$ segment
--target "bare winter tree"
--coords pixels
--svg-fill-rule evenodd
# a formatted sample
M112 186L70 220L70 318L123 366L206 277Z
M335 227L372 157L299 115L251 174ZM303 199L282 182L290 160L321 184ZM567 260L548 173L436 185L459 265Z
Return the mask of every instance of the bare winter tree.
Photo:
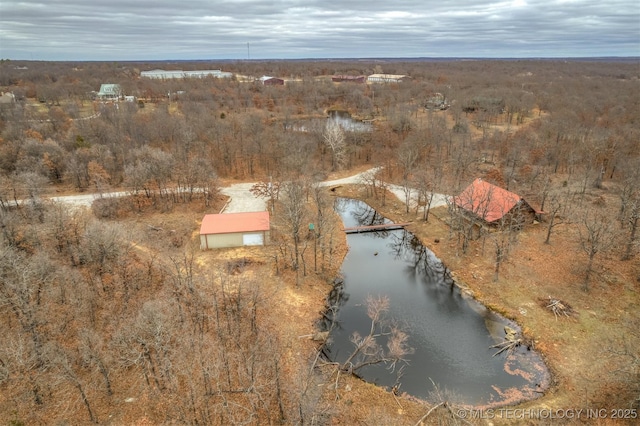
M80 332L79 338L80 348L80 354L85 365L89 365L99 372L104 382L105 390L108 396L113 395L111 375L111 368L112 358L111 354L107 349L103 337L99 333L92 329L85 329Z
M96 221L88 224L85 231L82 246L82 252L80 256L81 262L92 266L99 275L110 271L112 266L122 257L126 255L130 248L125 239L125 234L121 227L107 223L101 223Z
M260 413L268 419L282 423L289 414L282 384L281 363L263 355L279 352L277 336L263 333L259 324L263 324L262 309L269 304L268 298L258 281L235 278L226 271L221 271L216 276L217 289L211 293L213 297L212 333L204 333L203 338L213 334L216 338L211 348L205 348L213 351L217 363L208 367L203 381L210 390L210 406L223 424L247 424ZM211 357L207 351L201 355L208 364Z
M280 187L281 185L279 181L273 181L271 178L268 182L264 181L259 182L255 184L251 187L250 191L254 196L266 199L269 201L269 208L273 216L275 213L275 204L279 197Z
M336 120L331 119L327 121L323 134L324 143L329 147L332 155L332 170L334 171L342 168L345 164L348 157L345 133L343 129Z
M521 205L517 205L510 212L506 212L498 222L496 230L490 234L490 239L492 240L495 251L495 258L494 281L498 281L501 265L507 260L512 249L517 240L518 233L524 225L524 218Z
M54 268L46 255L27 256L13 248L7 247L0 254L0 307L7 307L14 315L24 335L29 337L32 351L38 367L45 365L44 347L47 337L42 327L46 322L45 314L46 310L43 304L43 296L47 287L53 280Z
M332 232L335 222L330 218L333 208L333 203L326 191L325 187L316 182L312 186L312 194L315 206L315 222L313 231L314 245L314 272L317 272L318 252L318 245L320 250L321 266L322 271L324 271L327 258L327 253L330 257L332 250Z
M599 211L594 213L586 214L582 220L579 228L580 246L583 252L587 253L588 259L583 286L584 292L589 290L590 281L594 266L594 261L597 255L605 252L613 246L616 240L616 234L615 223Z
M39 203L39 198L46 186L47 182L47 178L35 172L26 171L20 173L15 176L15 180L19 193L18 197L27 199L31 205Z
M364 188L366 192L367 196L373 196L376 200L378 197L378 180L376 176L376 170L371 171L371 170L362 174L360 178L360 183Z
M629 209L640 197L640 170L636 170L631 172L627 178L622 183L619 194L620 200L620 208L618 214L618 218L624 227L626 218L627 218Z
M197 157L179 165L176 172L176 177L178 192L184 202L190 201L197 195L201 194L205 202L205 206L209 206L211 201L216 195L218 191L217 179L217 175L213 167L209 161L201 157Z
M414 182L412 181L411 177L414 171L419 155L419 148L416 141L407 138L400 147L397 156L397 160L401 170L401 174L402 178L401 183L402 189L405 196L405 203L406 213L409 213L411 201L411 196L413 189L412 187Z
M95 161L90 161L87 166L87 171L89 175L91 181L95 187L96 191L102 196L103 192L107 189L110 178L108 173L100 164Z
M363 367L378 364L385 364L389 370L393 371L398 367L397 373L401 374L398 365L406 362L406 356L412 353L413 349L408 344L408 334L387 317L390 302L387 296L374 297L370 295L366 300L367 315L370 320L370 327L366 334L362 335L355 330L350 339L354 346L353 351L344 362L330 364L336 366L336 377L335 382L337 390L341 373L353 374ZM386 345L383 346L382 339L386 339Z
M423 212L422 219L426 222L428 221L431 208L435 193L439 187L442 181L442 171L441 166L437 165L434 167L429 167L425 166L417 171L413 180L413 184L416 188L418 199L416 207L416 215L421 206L423 208Z
M170 183L175 163L173 156L157 148L153 148L146 146L133 151L134 161L125 168L125 181L131 187L136 189L143 188L149 198L156 190L161 198L168 196L168 186Z
M292 269L296 272L296 285L299 286L299 272L301 256L301 246L303 239L303 226L307 215L305 203L306 198L304 184L299 180L286 182L282 186L282 194L283 196L281 217L289 235L293 246L293 250L291 262Z
M117 350L121 368L135 368L142 374L148 387L161 392L167 389L174 389L175 385L173 371L170 358L172 349L171 341L174 337L175 329L171 324L170 318L174 317L175 312L168 302L152 300L144 303L138 315L131 324L125 324L114 339Z
M555 193L548 197L546 201L548 208L545 212L547 220L547 229L545 241L545 244L550 244L550 240L553 230L560 225L565 225L571 223L573 215L572 216L573 204L572 195L569 190L564 192Z
M88 393L88 384L83 380L77 364L76 355L65 349L60 345L56 343L52 343L47 346L47 357L51 366L57 370L60 378L66 381L74 387L79 395L81 400L87 411L89 418L92 423L98 423L98 419L92 407Z
M317 350L312 359L311 366L305 371L300 371L296 381L296 394L300 396L296 399L297 405L294 419L296 424L305 425L321 424L328 422L335 409L330 402L326 402L323 393L324 384L329 378L323 372L316 368L322 352Z

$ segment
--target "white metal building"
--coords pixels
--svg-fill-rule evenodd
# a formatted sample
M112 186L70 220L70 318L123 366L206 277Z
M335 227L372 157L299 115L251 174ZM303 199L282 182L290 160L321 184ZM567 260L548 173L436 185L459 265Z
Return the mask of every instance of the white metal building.
M380 74L372 74L367 77L367 83L399 83L409 78L407 75Z
M143 71L139 75L142 77L158 79L171 79L194 78L203 78L211 76L217 78L230 78L234 75L230 72L224 72L220 70L198 70L194 71L172 70L167 71L160 69L155 69L157 70Z
M201 249L206 249L230 247L236 247L256 245L264 245L268 243L270 227L270 220L268 211L262 211L260 212L226 213L205 215L202 221L200 232Z

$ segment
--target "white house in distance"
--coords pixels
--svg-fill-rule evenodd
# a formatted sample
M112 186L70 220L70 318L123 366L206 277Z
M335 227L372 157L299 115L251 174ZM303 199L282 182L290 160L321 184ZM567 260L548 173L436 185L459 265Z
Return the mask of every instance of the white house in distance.
M100 90L96 95L98 99L103 100L119 100L122 96L122 90L120 84L101 84Z
M210 76L217 78L230 78L234 75L230 72L224 72L220 70L198 70L194 71L172 70L167 71L160 69L155 69L157 70L143 71L140 74L141 77L156 79L172 79L195 78L205 78Z
M261 211L259 212L227 213L205 215L202 221L200 232L201 249L206 249L260 245L264 245L268 243L270 227L270 220L268 211Z

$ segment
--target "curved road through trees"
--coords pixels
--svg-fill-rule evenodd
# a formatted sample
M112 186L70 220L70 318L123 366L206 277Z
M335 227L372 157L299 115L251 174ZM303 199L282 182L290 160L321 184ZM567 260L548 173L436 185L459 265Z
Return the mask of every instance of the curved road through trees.
M220 188L221 193L231 198L228 203L224 208L224 212L229 213L239 212L262 211L266 209L266 200L253 195L250 190L255 183L250 182L248 183L240 183ZM49 198L53 201L67 204L73 207L90 207L94 200L102 198L122 197L131 194L124 191L117 192L85 194L53 197ZM321 182L321 185L327 187L341 185L362 183L364 177L368 175L375 174L380 168L376 167L349 177ZM390 184L386 186L399 200L404 201L405 195L403 188L397 185ZM432 208L445 205L447 196L442 194L435 194L431 206ZM414 189L413 194L418 194ZM414 203L415 197L411 197Z

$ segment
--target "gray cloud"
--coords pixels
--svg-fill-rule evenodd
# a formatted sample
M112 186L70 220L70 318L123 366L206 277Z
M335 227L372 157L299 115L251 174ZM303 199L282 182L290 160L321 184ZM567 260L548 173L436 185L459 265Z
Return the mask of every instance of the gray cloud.
M393 57L543 57L608 56L640 56L640 7L636 0L535 0L491 1L469 0L440 1L426 0L371 1L353 0L344 5L315 0L191 0L182 2L163 0L25 0L19 1L3 0L0 4L0 57L16 59L79 60L226 59L246 59L248 42L252 59L321 57L326 58Z

